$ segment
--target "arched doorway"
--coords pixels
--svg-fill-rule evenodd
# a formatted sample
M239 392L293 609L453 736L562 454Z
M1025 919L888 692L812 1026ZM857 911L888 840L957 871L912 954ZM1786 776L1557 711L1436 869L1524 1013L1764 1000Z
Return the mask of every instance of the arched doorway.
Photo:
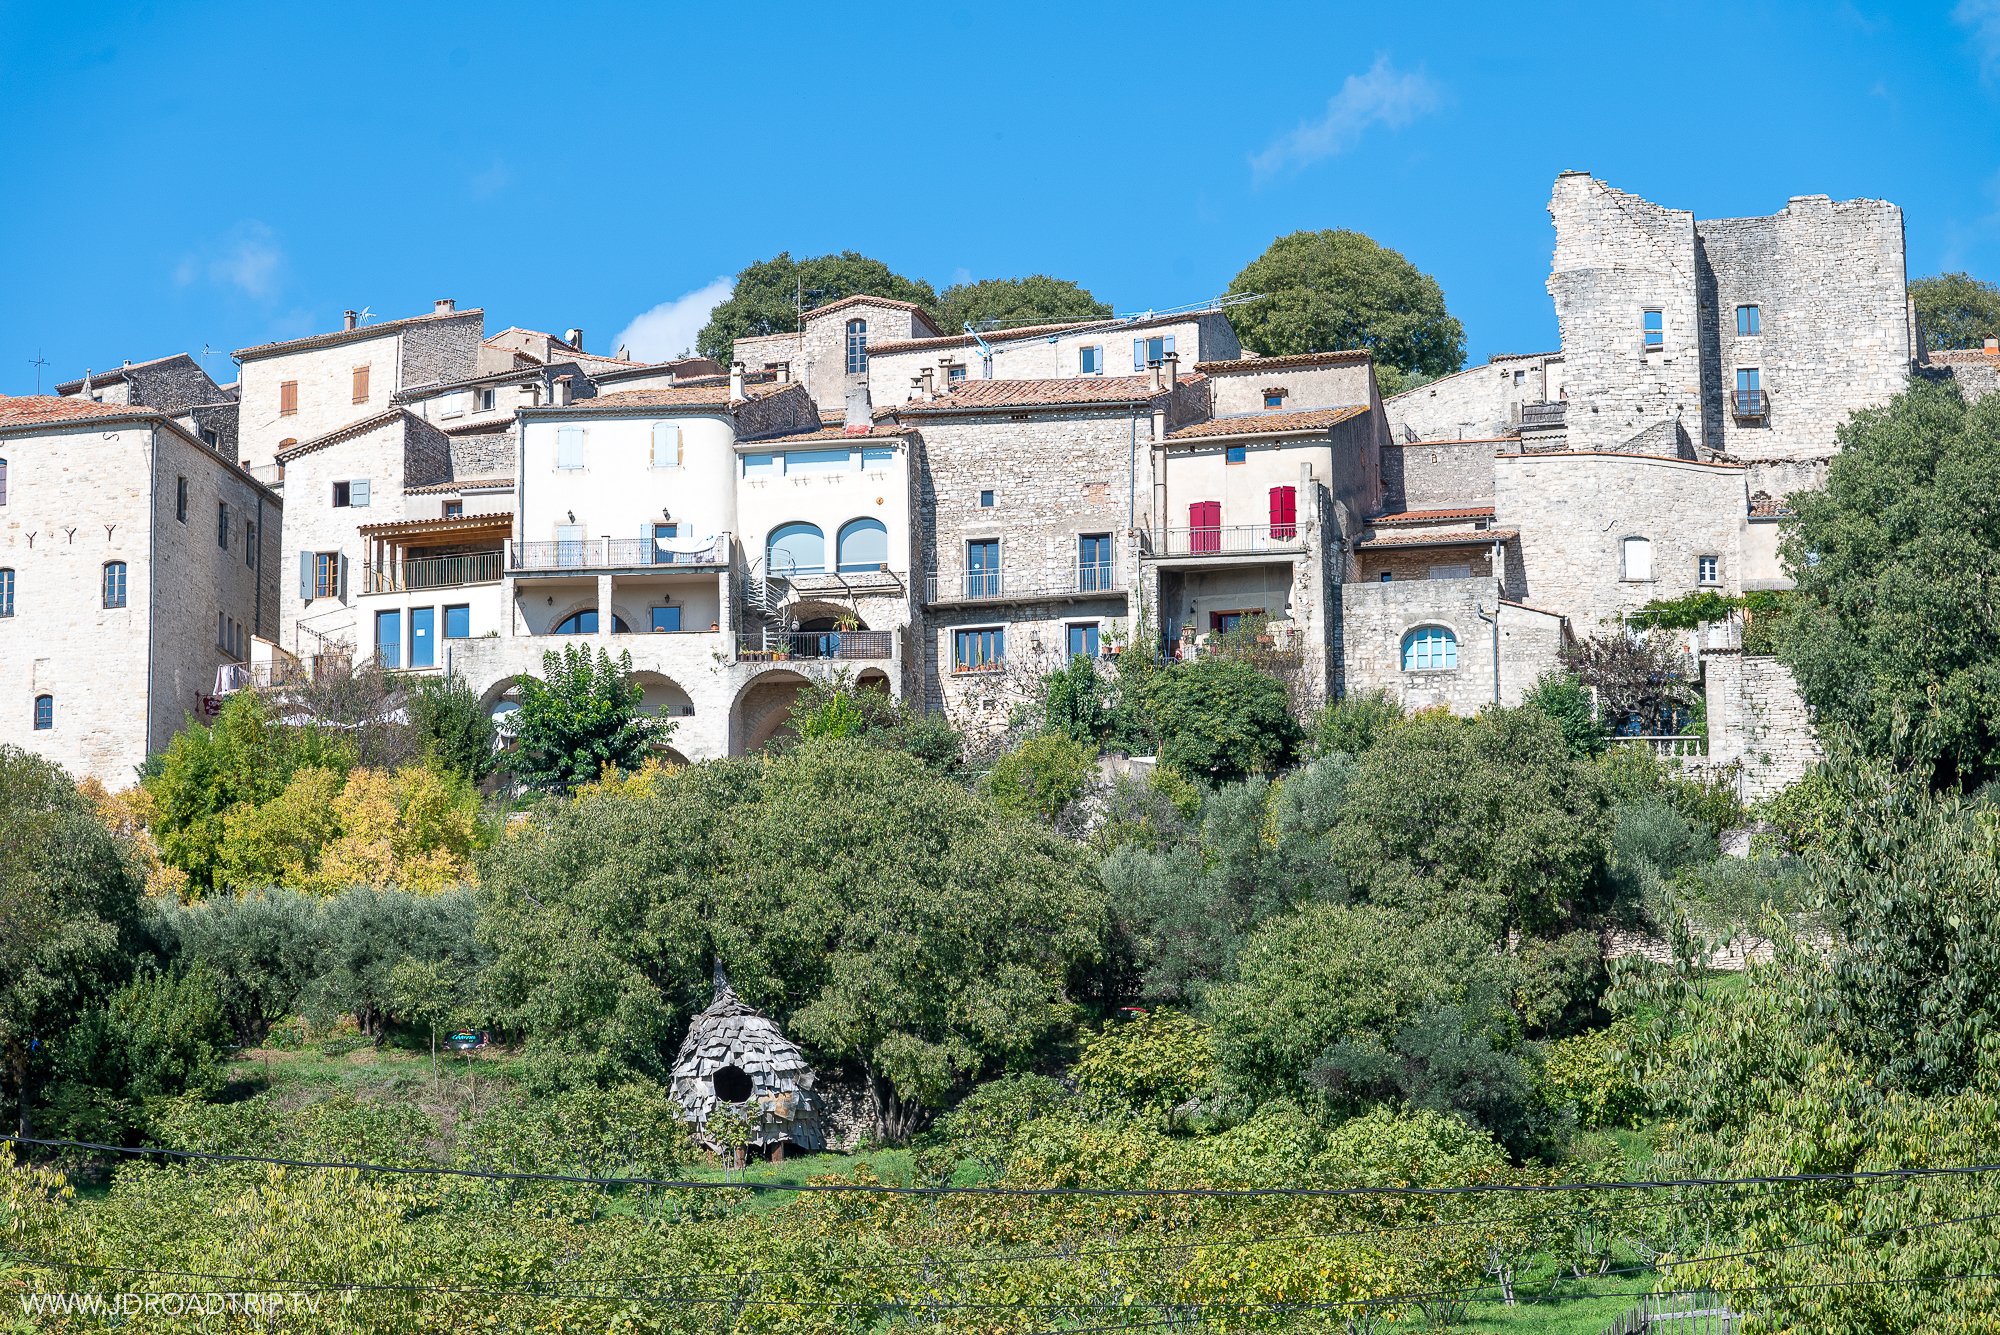
M730 753L736 755L748 754L764 749L773 741L793 736L789 717L791 709L809 681L799 673L780 669L760 674L743 689L732 708Z

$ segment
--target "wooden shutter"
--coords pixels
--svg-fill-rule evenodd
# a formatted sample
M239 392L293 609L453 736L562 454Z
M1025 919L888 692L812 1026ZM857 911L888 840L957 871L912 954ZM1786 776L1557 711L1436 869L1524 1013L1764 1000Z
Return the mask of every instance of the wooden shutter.
M577 469L583 467L583 430L579 428L558 428L557 467L561 469Z
M298 409L298 386L296 381L282 383L280 387L280 409L281 415L295 414Z
M653 453L652 466L656 468L679 467L681 463L681 433L678 425L664 422L655 424L653 430Z
M1170 335L1163 337L1163 355L1174 353L1175 349L1174 337Z
M1272 538L1290 538L1296 536L1296 488L1291 486L1280 486L1269 489L1269 510Z
M353 479L349 484L350 507L367 507L370 502L370 479Z
M1143 373L1146 368L1147 362L1145 354L1145 339L1135 338L1133 342L1133 366L1134 374Z
M353 378L352 401L357 404L367 402L370 396L370 366L362 366L354 369Z
M314 594L314 553L302 550L299 554L299 596L302 603L312 601Z

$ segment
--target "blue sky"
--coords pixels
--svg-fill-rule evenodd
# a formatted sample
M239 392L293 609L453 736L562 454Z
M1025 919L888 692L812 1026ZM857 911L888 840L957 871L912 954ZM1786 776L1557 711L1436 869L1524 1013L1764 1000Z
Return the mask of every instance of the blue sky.
M677 351L720 278L772 253L856 249L933 283L1043 271L1079 281L1122 312L1205 300L1277 235L1303 228L1356 227L1436 276L1467 329L1470 357L1556 345L1545 281L1553 235L1545 208L1554 173L1572 167L1703 218L1773 213L1793 194L1884 197L1904 206L1911 274L1961 268L2000 280L2000 0L1893 5L1397 5L1013 6L942 0L911 6L476 6L30 5L0 2L0 94L14 167L0 217L0 394L49 385L123 360L234 347L336 327L346 307L390 317L423 312L437 296L485 307L488 327L584 328L590 349L607 352L636 319L635 346L659 357ZM207 360L218 381L234 377L226 355Z

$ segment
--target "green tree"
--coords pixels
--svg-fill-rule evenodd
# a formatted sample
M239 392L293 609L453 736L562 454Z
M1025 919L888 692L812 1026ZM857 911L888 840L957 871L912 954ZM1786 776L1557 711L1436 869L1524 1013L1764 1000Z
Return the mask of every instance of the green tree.
M1107 1091L1157 1115L1170 1118L1173 1109L1203 1091L1213 1075L1214 1065L1208 1026L1192 1016L1171 1010L1159 1010L1127 1020L1109 1020L1095 1033L1082 1035L1082 1055L1070 1072L1084 1088Z
M63 1129L69 1138L118 1140L146 1121L138 1106L150 1098L213 1094L223 1086L225 1051L231 1033L215 977L200 961L166 972L152 972L133 981L84 1014L58 1044L57 1076L50 1088L51 1120L68 1123Z
M1090 789L1095 769L1095 751L1059 734L1031 737L998 758L987 777L986 792L997 809L1014 817L1054 822Z
M599 778L607 767L619 771L637 771L650 748L665 743L676 725L639 713L644 689L632 678L629 652L614 661L602 647L593 652L583 645L543 653L543 679L527 677L520 681L521 706L511 721L520 749L513 768L525 784L562 793Z
M1230 308L1227 315L1243 345L1267 357L1365 347L1378 365L1436 376L1458 371L1465 360L1463 325L1446 311L1444 296L1435 279L1417 270L1402 254L1381 247L1361 233L1343 229L1293 233L1278 238L1230 282L1229 293L1260 293L1267 299Z
M1471 720L1428 710L1396 728L1363 758L1345 796L1342 821L1330 835L1337 859L1357 894L1377 903L1428 913L1449 911L1474 917L1497 937L1511 926L1530 934L1561 928L1586 898L1607 850L1612 821L1606 784L1594 765L1577 760L1559 728L1538 710L1489 708Z
M1304 732L1290 711L1288 692L1282 684L1241 660L1208 658L1174 666L1154 675L1146 685L1145 708L1161 740L1160 759L1188 775L1210 783L1239 779L1251 773L1275 773L1292 760Z
M1918 322L1927 348L1934 350L1978 348L1985 339L2000 336L2000 285L1981 281L1964 272L1929 275L1910 281L1908 291L1916 306Z
M747 266L737 274L730 298L715 307L697 337L697 351L726 365L733 359L734 341L740 337L797 331L801 297L807 311L854 295L870 295L914 303L929 310L936 307L937 295L929 283L896 275L882 262L849 251L794 260L788 252Z
M1095 751L1099 742L1113 726L1115 710L1113 685L1100 674L1092 657L1078 654L1063 668L1048 674L1042 679L1040 697L1043 726Z
M422 753L427 764L476 784L490 774L499 762L496 726L465 679L456 675L422 679L410 700L409 713L422 742Z
M940 330L956 334L968 323L976 328L1000 330L1031 325L1083 321L1112 316L1112 307L1096 299L1074 282L1036 273L1024 278L990 279L948 287L938 296L935 308Z
M1606 747L1605 733L1596 720L1594 702L1582 679L1574 673L1551 670L1540 675L1523 699L1523 705L1543 713L1558 727L1576 756L1587 757L1602 754Z
M1313 753L1320 756L1339 754L1358 756L1371 748L1388 729L1405 718L1403 706L1387 688L1379 688L1329 701L1314 718L1312 728Z
M1912 768L1940 785L1976 784L2000 770L2000 606L1989 596L1992 573L2000 570L2000 395L1967 406L1955 384L1914 381L1887 405L1857 413L1836 432L1840 443L1824 489L1794 494L1797 517L1784 530L1779 550L1797 586L1780 635L1780 658L1790 667L1820 729L1846 727L1866 753Z
M272 890L246 896L216 895L187 907L175 902L152 905L147 929L169 954L187 962L199 962L215 980L221 1002L239 1045L250 1048L263 1040L275 1022L297 1014L307 987L313 981L325 942L324 899L295 890Z
M4 1054L19 1134L31 1136L35 1079L47 1069L49 1049L89 1005L121 980L137 947L138 905L144 882L135 859L96 819L90 807L57 765L19 748L0 743L0 1054Z
M802 687L788 714L793 734L799 739L852 738L873 745L909 753L941 773L955 769L964 757L964 740L941 711L923 713L908 701L892 697L885 686L858 684L847 669L841 669L831 678L812 681Z

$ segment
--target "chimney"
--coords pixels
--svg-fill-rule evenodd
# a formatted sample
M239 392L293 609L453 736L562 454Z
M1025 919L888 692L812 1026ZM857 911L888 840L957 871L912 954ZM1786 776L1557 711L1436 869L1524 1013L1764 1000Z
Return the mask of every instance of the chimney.
M933 367L923 367L920 373L920 378L922 389L922 397L927 401L933 400L936 396L936 392Z
M565 341L573 348L578 351L583 351L583 330L579 328L572 328L565 331Z
M866 385L862 384L848 389L845 398L844 433L851 435L868 435L872 429L872 417L870 397Z
M789 361L783 361L776 364L776 384L787 384L791 382L790 369L791 365Z
M910 388L905 402L920 402L924 400L924 377L920 374L912 374L910 378Z
M938 385L941 393L951 393L952 382L951 377L951 369L954 363L954 358L947 354L942 354L939 359L938 378Z
M344 311L344 330L351 331L357 328L358 318L358 312L351 310Z
M1171 389L1178 385L1178 354L1170 351L1164 355L1164 370L1163 375L1165 387Z
M1147 363L1151 381L1151 387L1156 391L1162 388L1163 380L1164 360L1154 360Z
M1983 346L1983 351L1989 355L2000 353L2000 338L1985 338Z
M729 400L740 400L745 397L744 386L744 375L745 367L743 362L739 360L731 363L729 375Z
M552 390L552 406L563 407L569 406L571 402L571 376L566 374L555 378Z
M455 313L455 299L436 299L434 303L434 315L441 315Z
M1152 418L1152 441L1157 444L1165 444L1167 431L1167 415L1165 402L1156 401L1153 407Z

